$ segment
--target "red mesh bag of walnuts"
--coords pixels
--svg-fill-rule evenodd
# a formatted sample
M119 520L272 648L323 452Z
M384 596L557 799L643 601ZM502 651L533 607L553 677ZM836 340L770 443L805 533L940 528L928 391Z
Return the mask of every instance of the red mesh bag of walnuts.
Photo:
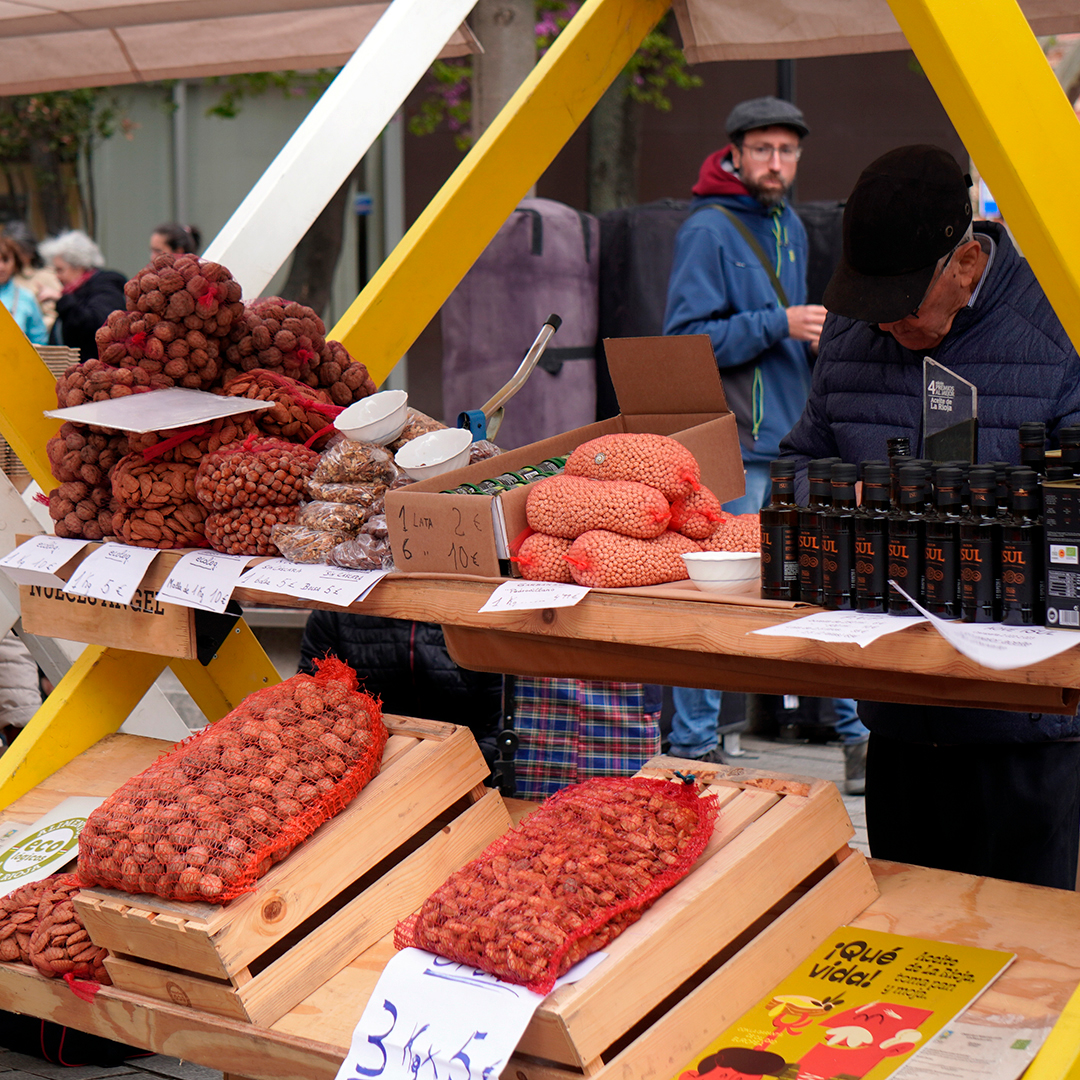
M97 358L93 358L71 366L56 380L57 403L60 408L73 407L87 402L107 400L153 389L167 388L173 385L173 380L160 374L154 375L141 367L125 368L114 367Z
M50 492L48 498L49 514L55 523L54 530L57 536L67 538L81 538L97 542L113 532L113 516L111 508L112 491L110 484L90 485L80 481L64 482Z
M246 306L243 316L230 331L230 343L224 352L228 363L245 371L257 368L283 371L287 375L307 380L306 376L321 364L325 342L325 323L311 307L277 297L270 297L252 301Z
M302 374L303 381L326 390L334 403L340 406L347 406L376 392L376 384L363 363L354 359L345 347L338 341L328 340L320 353L320 362L308 372Z
M86 426L65 422L56 434L48 442L46 448L53 476L62 483L80 481L92 486L106 484L109 471L129 450L128 436L119 432L108 434L93 430Z
M198 330L209 337L220 338L228 334L236 321L242 318L244 310L241 300L241 287L228 270L219 264L203 260L192 254L163 253L155 257L151 263L127 282L124 289L128 312L150 314L179 325L182 330Z
M561 790L450 878L425 901L419 913L397 925L395 947L415 946L480 969L544 995L573 964L601 948L639 918L660 895L684 877L711 837L718 811L714 796L702 797L697 784L640 778L595 778Z
M252 889L258 878L347 805L379 771L387 736L378 701L358 691L355 671L334 657L317 662L315 675L301 674L252 694L219 722L189 738L127 782L90 815L79 841L78 876L83 885L99 885L174 899L222 903Z

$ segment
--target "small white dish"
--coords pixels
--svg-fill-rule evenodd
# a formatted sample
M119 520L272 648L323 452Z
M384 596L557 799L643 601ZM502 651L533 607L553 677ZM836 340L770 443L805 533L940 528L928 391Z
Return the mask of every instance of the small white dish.
M423 480L450 472L467 465L473 439L470 430L459 428L447 428L427 433L405 444L395 455L395 463L414 480Z
M344 409L334 421L334 426L351 441L364 442L386 445L398 437L403 429L407 420L408 392L401 390L388 390L371 395Z
M760 580L760 552L690 552L682 555L691 579L696 586L703 591L722 592L732 592L743 591L749 582Z

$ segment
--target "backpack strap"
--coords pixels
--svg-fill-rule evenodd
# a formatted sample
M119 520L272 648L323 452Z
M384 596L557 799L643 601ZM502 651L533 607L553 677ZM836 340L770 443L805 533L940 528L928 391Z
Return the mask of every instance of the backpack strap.
M707 208L719 209L737 230L758 259L767 274L781 306L785 308L790 306L784 289L776 273L757 239L740 219L726 207L719 203L708 203L693 209L692 214Z

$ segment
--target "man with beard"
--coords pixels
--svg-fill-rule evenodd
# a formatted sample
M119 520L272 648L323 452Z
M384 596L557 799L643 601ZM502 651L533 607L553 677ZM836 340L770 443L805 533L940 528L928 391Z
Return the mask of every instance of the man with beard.
M709 334L729 406L736 415L746 476L746 495L724 505L731 513L755 513L767 502L770 489L769 462L778 457L780 441L800 417L810 389L811 363L827 312L823 306L805 304L808 245L803 224L785 200L795 179L803 138L810 132L801 111L791 103L770 96L739 103L727 118L728 145L710 155L702 165L689 217L677 234L664 323L664 334ZM675 688L671 753L706 761L722 761L717 732L720 691ZM867 733L857 717L853 701L837 701L838 733L844 745L846 791L862 794Z

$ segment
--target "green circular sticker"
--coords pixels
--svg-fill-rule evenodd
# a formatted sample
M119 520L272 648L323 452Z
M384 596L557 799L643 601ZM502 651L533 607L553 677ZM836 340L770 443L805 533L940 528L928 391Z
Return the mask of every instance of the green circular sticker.
M45 864L57 860L76 847L80 831L85 824L86 818L70 818L52 824L26 836L5 852L0 863L0 884L29 874Z

